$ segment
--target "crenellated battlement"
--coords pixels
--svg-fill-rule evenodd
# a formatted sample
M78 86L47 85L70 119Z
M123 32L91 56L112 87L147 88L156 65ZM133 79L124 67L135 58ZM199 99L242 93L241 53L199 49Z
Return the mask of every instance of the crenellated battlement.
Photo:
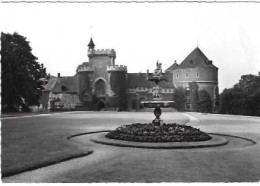
M88 62L86 62L82 63L82 64L78 66L76 71L77 73L80 72L93 72L94 70L89 64Z
M88 55L89 57L98 56L103 56L116 57L116 53L114 49L93 49L88 51Z
M127 66L121 65L109 65L111 66L107 66L107 71L123 71L127 72Z

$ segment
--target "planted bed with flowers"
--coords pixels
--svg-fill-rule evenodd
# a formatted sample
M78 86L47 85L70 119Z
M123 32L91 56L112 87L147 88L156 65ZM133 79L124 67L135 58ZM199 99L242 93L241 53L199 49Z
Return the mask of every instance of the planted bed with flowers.
M140 142L183 142L202 141L206 141L211 139L211 138L208 134L203 132L198 129L191 127L192 126L181 125L174 123L165 124L165 123L159 126L151 123L142 124L140 123L134 123L136 124L124 125L123 125L110 132L106 135L107 138L120 140Z

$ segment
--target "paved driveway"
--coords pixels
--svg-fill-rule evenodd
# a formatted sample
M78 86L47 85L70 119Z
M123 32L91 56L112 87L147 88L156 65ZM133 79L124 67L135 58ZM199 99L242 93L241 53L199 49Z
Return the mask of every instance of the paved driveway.
M175 120L179 123L185 123L189 117L192 121L190 124L206 132L228 134L235 136L240 136L254 140L257 144L253 145L250 141L228 136L229 144L221 147L194 149L175 149L169 150L141 149L122 147L117 147L98 144L90 141L91 135L76 137L70 140L79 147L91 149L94 151L91 155L75 159L39 169L9 177L3 178L3 182L104 182L237 182L260 181L260 118L236 116L210 115L205 115L194 113L188 113L188 116L181 113L164 113L162 117L169 122ZM91 131L108 129L112 129L122 123L126 123L138 121L143 122L151 121L152 113L111 113L107 112L91 113L80 112L82 113L62 114L50 116L50 120L59 121L64 121L69 120L71 124L65 127L67 129L75 125L81 131ZM80 123L83 125L76 125Z

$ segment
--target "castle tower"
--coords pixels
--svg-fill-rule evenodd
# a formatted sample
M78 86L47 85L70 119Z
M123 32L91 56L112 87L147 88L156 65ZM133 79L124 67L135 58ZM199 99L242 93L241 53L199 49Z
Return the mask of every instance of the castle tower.
M116 53L114 49L95 49L95 45L92 38L91 38L88 45L88 52L89 62L86 62L78 66L77 71L79 92L79 96L81 104L84 109L92 109L96 110L111 109L126 110L126 80L127 68L124 66L119 66L115 65Z
M108 102L112 105L110 106L115 107L119 109L120 110L126 110L127 108L127 98L126 94L127 84L126 86L127 78L127 67L125 66L119 65L121 66L115 65L109 65L111 66L107 66L108 78L108 83L110 86L113 93L113 95L109 97L108 98Z
M78 66L76 72L77 72L78 82L78 93L79 99L81 103L81 107L82 107L85 109L90 110L93 108L92 105L92 95L93 83L95 76L94 76L95 74L93 69L89 64L88 62L84 62L84 63Z
M191 83L196 83L197 91L199 95L201 91L205 93L210 97L212 105L212 110L215 110L218 106L218 68L214 65L212 61L208 59L200 49L197 46L179 65L175 63L165 71L172 75L172 82L176 88L183 88L185 91L186 102L185 103L185 110L190 111L197 111L197 106L192 104L193 99L190 95L191 91L192 93L191 87Z
M89 63L95 71L97 77L101 77L106 78L105 76L106 72L106 67L111 65L115 65L115 63L116 53L114 49L105 49L97 50L94 48L95 46L93 41L91 37L89 44L88 45L89 49L88 50Z

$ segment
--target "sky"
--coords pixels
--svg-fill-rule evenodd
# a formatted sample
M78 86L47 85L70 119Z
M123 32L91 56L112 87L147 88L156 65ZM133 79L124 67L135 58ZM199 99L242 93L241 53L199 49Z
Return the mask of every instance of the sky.
M26 37L30 44L33 54L38 57L38 61L44 64L48 73L55 76L60 72L62 77L75 75L77 66L84 62L88 61L87 53L88 45L91 35L97 49L115 49L117 53L116 64L127 66L129 72L139 72L154 71L157 59L162 65L164 71L176 61L180 63L197 45L219 70L219 83L220 93L225 88L230 88L237 83L242 75L249 74L257 75L260 70L260 3L77 3L1 3L0 8L0 32L11 33L16 32Z

